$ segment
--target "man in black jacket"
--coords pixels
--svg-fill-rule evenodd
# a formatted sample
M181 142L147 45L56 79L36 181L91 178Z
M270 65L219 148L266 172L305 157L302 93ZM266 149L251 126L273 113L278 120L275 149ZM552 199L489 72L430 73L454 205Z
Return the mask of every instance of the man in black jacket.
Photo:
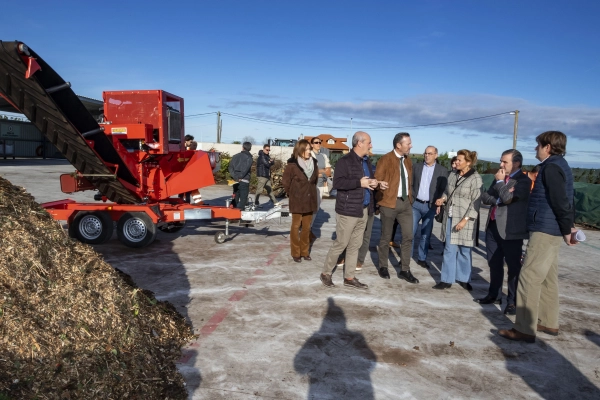
M556 336L559 330L558 319L559 315L558 280L558 254L562 240L570 247L574 221L573 197L574 193L573 176L570 168L564 157L567 139L563 132L549 131L536 136L536 158L541 161L540 169L530 196L527 219L527 228L530 233L525 260L521 270L517 292L517 302L519 306L516 311L516 322L511 330L499 330L498 334L506 339L534 343L537 331Z
M337 190L335 211L336 211L336 237L327 255L320 278L323 284L328 287L334 287L332 280L332 273L335 268L339 255L345 250L344 286L360 289L368 289L367 285L361 283L354 276L357 263L358 251L361 246L368 216L374 212L374 198L373 191L378 185L378 181L374 179L371 165L368 161L368 154L372 146L370 137L367 133L359 131L354 134L352 140L353 149L337 162L333 182L333 188ZM381 182L382 190L387 187L385 182Z
M490 285L488 293L485 297L474 300L481 304L488 304L501 301L504 272L504 262L508 267L508 278L507 283L508 289L507 304L504 313L511 315L516 314L516 292L521 265L522 248L524 239L529 238L526 224L528 204L531 190L531 180L522 172L521 167L523 159L522 155L517 149L511 149L503 152L500 161L500 169L495 175L495 180L487 191L483 193L481 197L482 203L491 206L486 226L486 241L487 260L490 271Z
M259 197L262 193L263 189L265 189L273 204L276 205L277 201L275 197L272 193L272 187L270 173L270 169L273 165L275 161L270 158L270 144L265 144L258 154L256 171L257 177L257 185L255 199L255 205L259 207Z
M233 186L233 189L237 203L237 207L244 211L245 209L249 193L250 173L253 161L253 158L250 152L252 145L250 142L244 142L242 151L232 157L229 164L228 171L232 178L236 182Z

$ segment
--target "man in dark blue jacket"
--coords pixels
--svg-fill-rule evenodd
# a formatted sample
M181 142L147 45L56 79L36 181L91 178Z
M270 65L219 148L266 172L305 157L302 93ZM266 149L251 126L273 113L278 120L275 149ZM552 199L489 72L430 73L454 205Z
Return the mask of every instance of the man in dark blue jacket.
M558 335L559 300L558 295L558 255L561 242L571 245L571 235L574 223L573 190L573 178L571 170L565 158L567 139L563 132L550 131L537 135L536 158L541 161L540 168L529 202L527 220L527 229L531 233L524 262L520 275L517 296L516 322L511 330L499 330L499 335L508 339L534 343L537 330L554 336Z
M272 188L270 172L270 168L273 166L274 162L270 157L270 144L265 144L258 154L256 170L257 180L257 185L255 199L255 205L259 207L259 197L262 193L263 189L266 189L267 193L274 205L278 203L272 192Z
M358 251L361 246L368 216L374 212L374 198L373 191L378 185L377 180L373 178L372 168L368 158L369 151L372 147L370 135L360 131L354 134L352 140L353 149L337 162L333 182L333 188L337 190L335 212L336 210L336 237L327 255L320 278L323 284L328 287L334 287L332 280L332 274L339 256L345 250L344 286L360 289L367 289L367 285L359 282L354 276L357 263ZM386 189L386 183L381 182L382 189Z

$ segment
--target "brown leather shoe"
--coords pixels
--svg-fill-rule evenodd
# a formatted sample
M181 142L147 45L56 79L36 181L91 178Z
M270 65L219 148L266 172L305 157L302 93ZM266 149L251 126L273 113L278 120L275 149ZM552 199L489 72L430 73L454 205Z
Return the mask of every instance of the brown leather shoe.
M368 289L368 286L365 284L360 283L357 278L354 278L350 280L348 279L344 279L344 286L350 287L358 289Z
M558 336L559 330L558 328L549 328L539 324L537 326L537 331L546 333L547 334L554 336Z
M517 341L523 341L527 343L534 343L536 338L535 335L530 335L522 333L518 331L514 328L513 328L509 330L499 330L498 333L501 336L507 339Z
M312 257L311 259L310 255L308 256L303 256L302 258L307 261L312 261Z
M303 260L302 259L301 257L292 257L295 262L299 263Z
M400 245L392 241L390 241L389 244L390 247L400 248Z
M332 281L332 276L328 274L323 274L323 272L320 276L320 279L324 286L329 287L335 287L335 286Z

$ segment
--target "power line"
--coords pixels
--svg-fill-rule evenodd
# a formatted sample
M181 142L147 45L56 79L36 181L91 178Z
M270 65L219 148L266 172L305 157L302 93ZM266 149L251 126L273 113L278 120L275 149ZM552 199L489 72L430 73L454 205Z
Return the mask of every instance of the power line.
M480 120L484 119L493 118L504 115L508 115L515 111L508 111L510 112L505 112L491 115L473 118L461 120L446 122L426 124L408 126L392 127L372 127L368 128L369 130L380 129L399 129L410 128L425 127L434 126L447 125L465 122Z
M221 114L236 118L261 122L275 124L304 127L309 128L313 128L336 129L347 129L348 127L325 126L313 125L301 124L289 123L277 121L268 120L257 118L239 115L227 113L222 111Z
M453 121L435 123L403 126L385 126L365 127L361 129L374 130L393 129L415 128L448 125L481 120L486 119L493 118L513 113L513 111L499 113L485 116ZM314 125L291 123L270 120L222 112L223 115L227 115L231 117L248 120L272 124L291 126L296 126L306 128L333 129L348 129L348 126L330 126ZM362 128L355 128L358 129Z
M218 113L216 112L209 112L205 113L195 114L190 115L186 115L185 118L188 118L202 116L214 114Z

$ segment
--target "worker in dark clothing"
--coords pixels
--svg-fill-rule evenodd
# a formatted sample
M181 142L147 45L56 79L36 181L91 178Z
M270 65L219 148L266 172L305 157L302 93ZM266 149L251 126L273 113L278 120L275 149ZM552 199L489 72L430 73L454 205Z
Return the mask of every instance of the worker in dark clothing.
M270 144L265 144L258 154L256 170L257 180L257 185L255 199L255 205L260 208L259 198L262 193L263 189L265 189L273 204L274 205L278 205L277 201L272 191L271 175L270 170L274 163L274 160L270 156Z
M236 182L233 186L233 190L238 208L245 211L246 204L248 199L250 180L250 174L253 161L253 158L250 152L252 145L249 141L242 144L243 150L232 157L229 164L228 171L232 178Z

